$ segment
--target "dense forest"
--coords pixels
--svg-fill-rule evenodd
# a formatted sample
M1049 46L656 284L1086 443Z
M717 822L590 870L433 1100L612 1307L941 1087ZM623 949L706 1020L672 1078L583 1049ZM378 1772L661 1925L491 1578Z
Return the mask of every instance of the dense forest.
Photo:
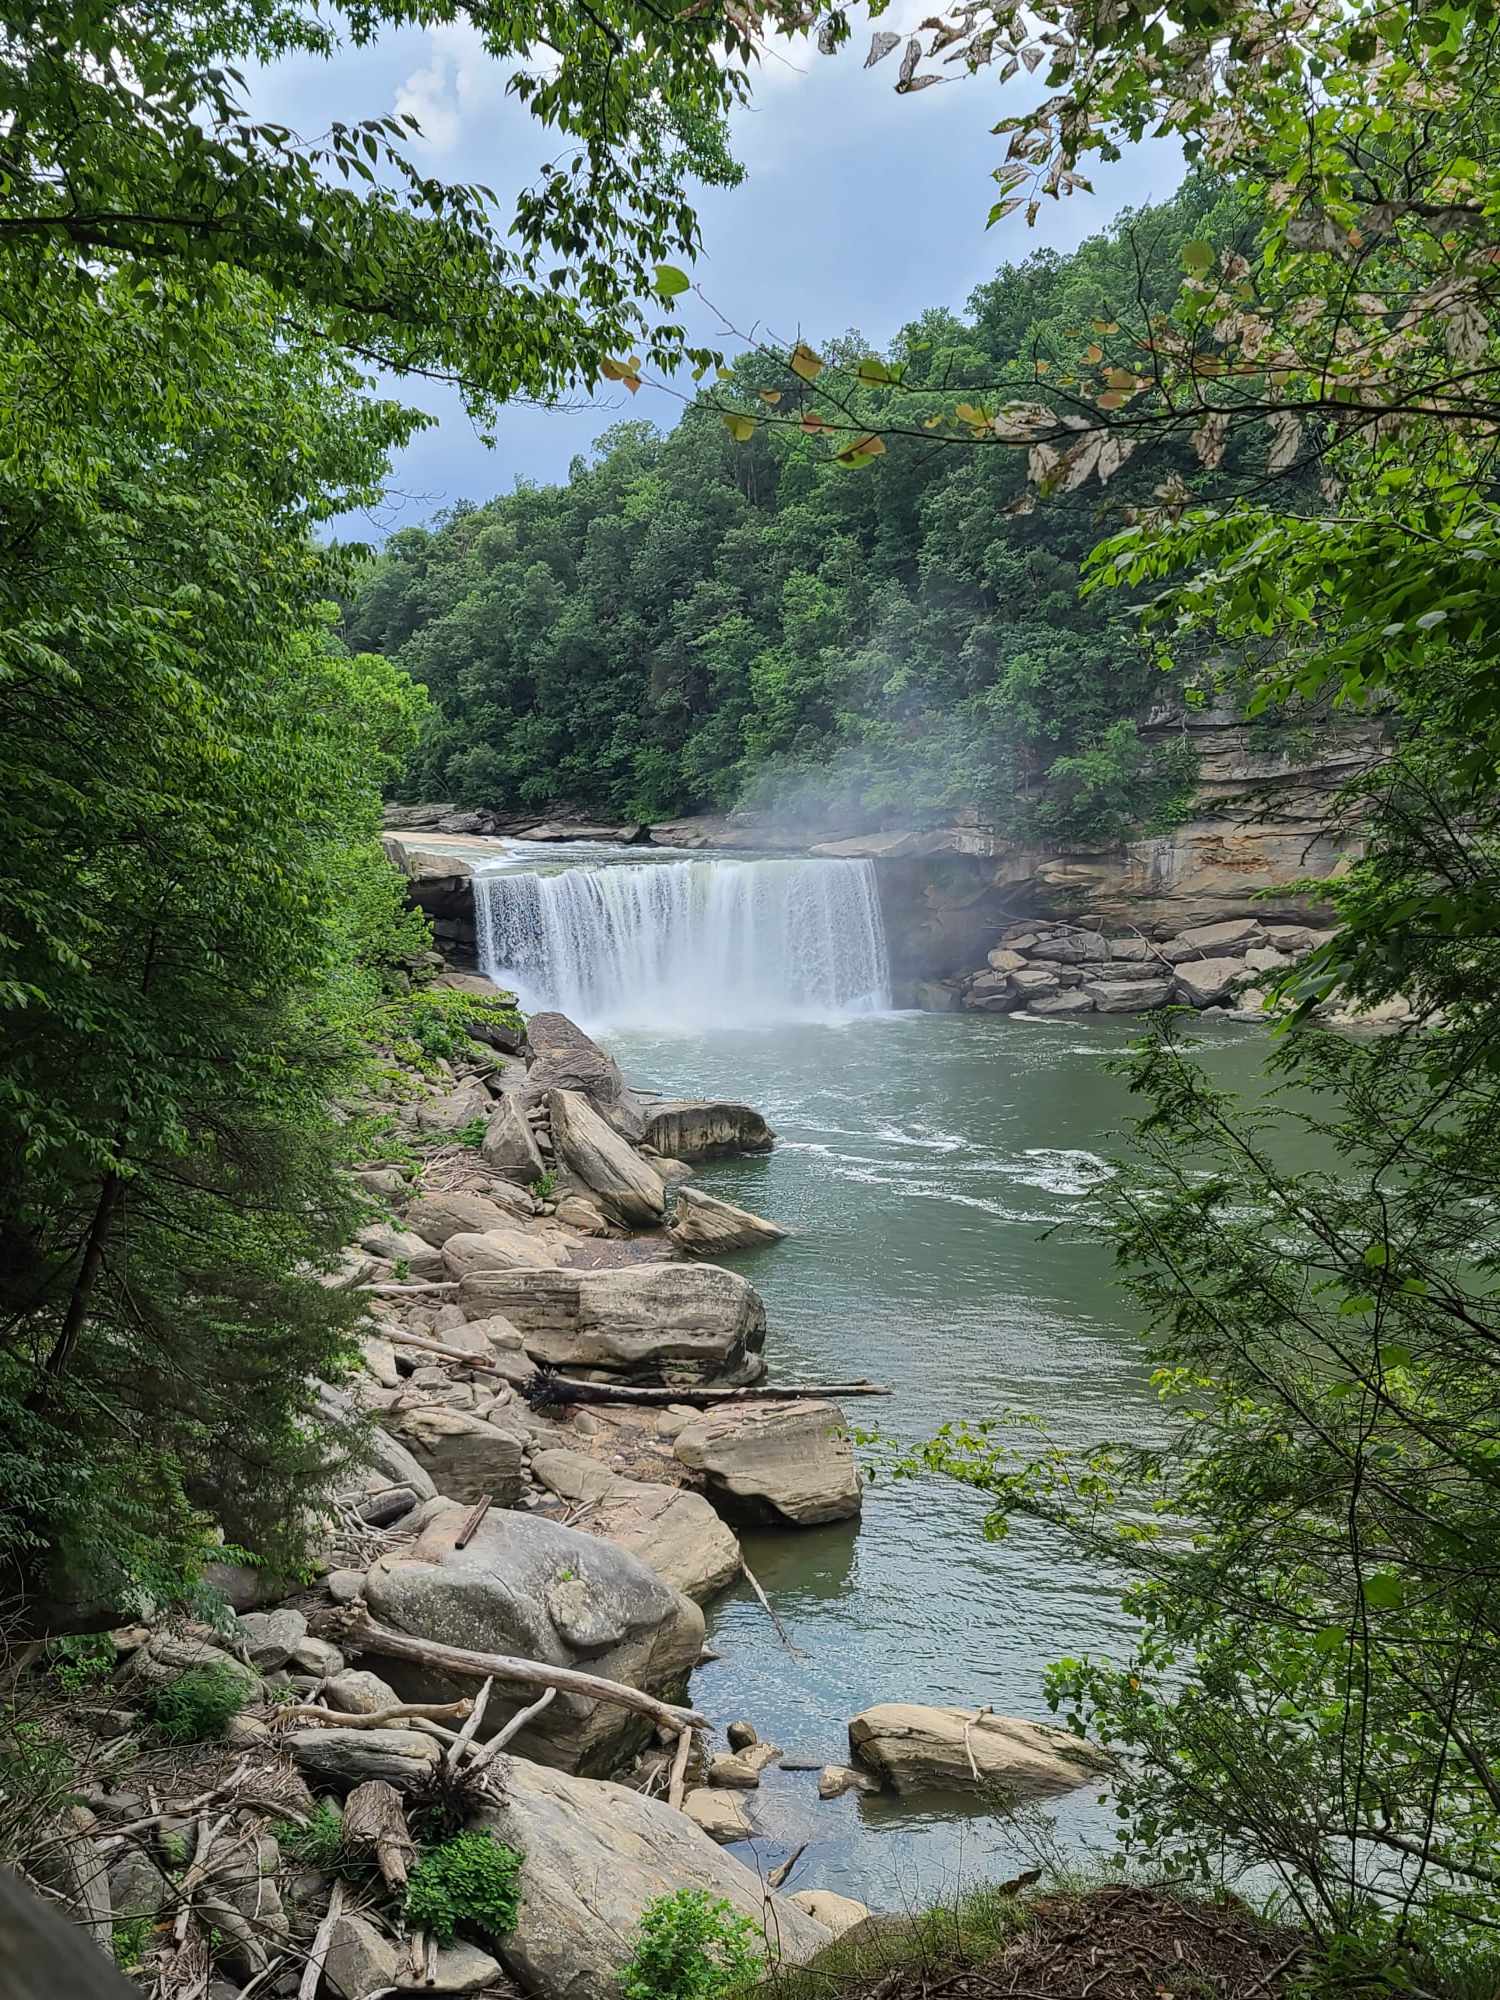
M1175 693L1149 658L1121 594L1080 595L1081 565L1102 532L1188 456L1170 442L1141 458L1108 492L1068 495L1041 512L1011 513L1025 480L1015 454L947 442L892 451L856 475L812 431L767 428L738 444L705 394L665 437L645 423L619 423L561 487L531 486L395 534L356 592L343 626L350 645L386 654L427 688L435 713L400 795L509 809L567 804L592 815L640 819L747 803L797 818L979 806L988 822L1016 835L1085 839L1169 824L1191 790L1192 760L1179 743L1147 749L1136 726ZM1176 288L1182 245L1207 226L1232 239L1239 225L1236 204L1206 183L1121 222L1068 257L1041 251L977 288L963 315L939 305L903 330L884 360L902 382L858 391L869 423L915 427L970 384L1033 385L1037 365L1126 296L1147 305ZM778 395L779 364L752 351L725 372L732 390ZM852 333L820 350L853 368L870 349Z

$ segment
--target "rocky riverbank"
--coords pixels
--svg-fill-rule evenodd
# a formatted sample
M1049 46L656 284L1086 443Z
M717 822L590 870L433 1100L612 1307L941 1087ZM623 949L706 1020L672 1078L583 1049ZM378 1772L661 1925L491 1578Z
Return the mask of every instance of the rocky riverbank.
M774 1145L774 1134L751 1106L651 1097L564 1016L539 1014L522 1036L490 1028L462 1059L393 1073L383 1102L352 1107L383 1121L386 1142L357 1167L370 1218L327 1281L367 1301L354 1373L322 1396L365 1431L315 1532L311 1571L286 1580L227 1559L209 1579L229 1608L221 1617L168 1615L40 1654L20 1682L30 1730L66 1781L39 1802L25 1844L26 1869L152 1992L355 1999L415 1990L611 2000L637 1922L660 1897L699 1889L749 1916L776 1956L801 1963L868 1912L815 1889L778 1893L774 1868L794 1858L758 1845L753 1868L732 1849L755 1835L755 1791L781 1753L744 1720L720 1746L690 1700L708 1600L745 1574L738 1527L798 1529L859 1516L861 1481L838 1401L768 1382L766 1308L749 1277L715 1259L774 1240L777 1226L690 1186L702 1157ZM822 1798L853 1788L1048 1795L1088 1782L1099 1766L1068 1736L979 1711L888 1703L850 1719L848 1762L807 1776ZM408 1882L476 1833L519 1857L519 1907L502 1922L470 1912L449 1935L426 1923Z
M1263 1026L1274 1007L1273 983L1331 941L1334 932L1250 916L1175 931L1166 925L1109 935L1103 918L1059 925L1020 922L1007 927L979 970L920 987L919 1004L936 1011L966 1010L1047 1018L1108 1014L1139 1014L1170 1006L1189 1007L1209 1016ZM1371 1010L1344 1006L1335 992L1316 1011L1334 1027L1393 1028L1411 1019L1411 1009L1399 1000Z

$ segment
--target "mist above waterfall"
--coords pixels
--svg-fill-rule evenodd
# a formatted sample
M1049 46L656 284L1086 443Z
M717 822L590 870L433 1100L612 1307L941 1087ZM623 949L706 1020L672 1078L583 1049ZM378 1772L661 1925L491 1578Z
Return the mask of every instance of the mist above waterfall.
M516 991L523 1009L557 1008L589 1028L635 1026L695 1029L760 1026L781 1020L837 1020L891 1006L885 942L873 866L868 861L717 859L573 867L549 874L505 872L474 877L480 964L489 977Z

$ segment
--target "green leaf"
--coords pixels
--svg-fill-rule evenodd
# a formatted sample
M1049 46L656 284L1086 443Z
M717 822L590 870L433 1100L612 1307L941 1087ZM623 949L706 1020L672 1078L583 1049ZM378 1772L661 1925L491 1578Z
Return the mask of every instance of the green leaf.
M1405 1580L1394 1571L1378 1571L1362 1579L1361 1592L1366 1605L1373 1609L1398 1609L1404 1601L1406 1593Z
M657 264L655 268L655 290L661 298L669 300L689 290L691 282L689 276L679 268L670 264Z
M1188 273L1201 277L1214 267L1215 254L1211 245L1197 238L1184 245L1181 252L1181 260Z

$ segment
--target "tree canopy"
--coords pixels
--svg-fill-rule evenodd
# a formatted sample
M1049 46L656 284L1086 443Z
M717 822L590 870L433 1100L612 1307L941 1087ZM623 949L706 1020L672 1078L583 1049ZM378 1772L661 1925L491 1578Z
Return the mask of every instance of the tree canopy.
M772 413L783 401L775 357L745 353L664 438L644 423L619 424L561 488L533 486L396 535L356 589L343 627L351 644L387 653L427 687L437 715L403 794L522 809L564 802L595 815L646 817L749 801L794 814L941 811L972 803L1016 836L1089 840L1168 821L1191 790L1191 759L1146 748L1137 727L1174 689L1137 638L1125 603L1079 597L1080 567L1100 532L1094 499L1070 496L1031 516L1015 511L1025 472L1012 456L931 442L922 427L963 382L1030 377L1032 351L1140 282L1176 291L1181 244L1234 205L1210 184L1195 185L1168 206L1129 217L1070 257L1041 252L980 286L964 316L936 307L908 326L879 365L853 333L828 346L861 423L888 427L892 448L862 472L843 463L817 427L761 424L741 443L722 420L722 397ZM1168 464L1202 484L1214 477L1169 443L1124 477L1122 493L1146 498Z

